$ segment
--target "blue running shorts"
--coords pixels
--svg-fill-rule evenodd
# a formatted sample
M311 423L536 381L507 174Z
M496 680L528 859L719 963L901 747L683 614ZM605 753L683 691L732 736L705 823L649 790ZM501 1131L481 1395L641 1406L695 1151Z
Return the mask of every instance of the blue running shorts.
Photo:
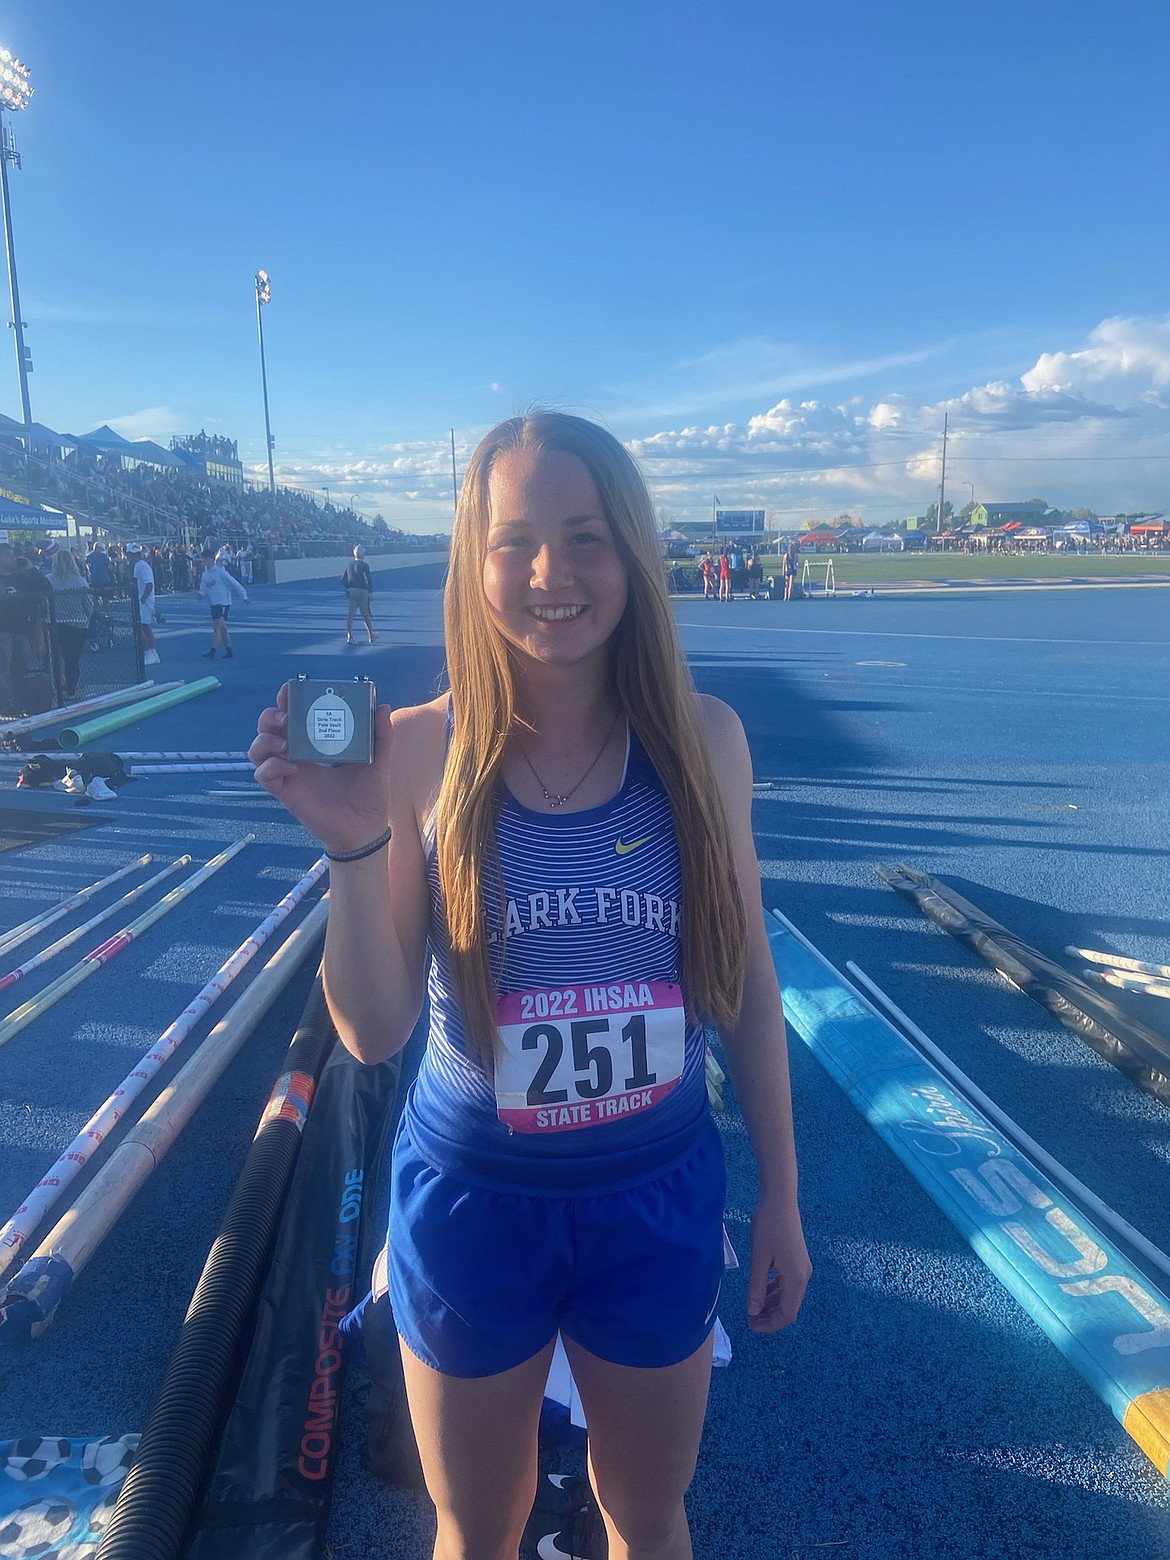
M483 1377L511 1369L536 1355L559 1331L605 1362L636 1367L666 1367L686 1359L699 1348L713 1328L723 1272L722 1226L726 1184L721 1138L708 1118L697 1148L683 1164L662 1177L615 1193L558 1198L487 1190L435 1169L419 1156L404 1125L400 1125L392 1156L388 1280L397 1331L411 1353L434 1369L457 1378Z

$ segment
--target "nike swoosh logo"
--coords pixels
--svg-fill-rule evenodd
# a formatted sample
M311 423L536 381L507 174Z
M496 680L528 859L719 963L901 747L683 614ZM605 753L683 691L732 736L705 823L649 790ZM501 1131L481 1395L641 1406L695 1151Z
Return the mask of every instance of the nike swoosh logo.
M615 853L621 856L628 855L654 838L656 834L652 833L637 840L626 843L619 837L615 843Z

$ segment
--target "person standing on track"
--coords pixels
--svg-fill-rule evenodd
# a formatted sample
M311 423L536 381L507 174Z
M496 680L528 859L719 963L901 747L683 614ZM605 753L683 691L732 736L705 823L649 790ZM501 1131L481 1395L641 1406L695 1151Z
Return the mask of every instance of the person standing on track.
M260 715L251 753L258 781L323 842L333 864L323 980L340 1039L360 1059L374 1063L402 1049L429 994L430 1036L392 1150L388 1275L414 1430L438 1520L435 1559L514 1560L537 1485L537 1421L556 1334L564 1340L589 1423L590 1472L614 1560L688 1560L693 1554L682 1500L694 1470L707 1397L723 1262L724 1164L706 1097L704 1020L718 1025L759 1171L747 1293L748 1328L772 1334L795 1320L811 1270L801 1228L782 1009L764 924L751 823L752 771L744 730L732 709L693 690L666 595L653 508L641 474L621 444L598 426L564 414L541 413L500 423L471 458L456 513L445 610L450 693L417 708L377 710L373 764L330 768L287 760L287 689Z
M228 616L233 593L239 595L246 606L251 601L243 587L217 558L212 549L208 548L202 552L203 569L197 593L199 599L206 600L210 606L212 636L210 649L202 654L202 659L215 660L218 646L222 645L225 659L233 659L234 655L228 624Z
M139 604L140 632L144 651L143 660L145 665L156 665L160 663L153 627L156 620L156 595L154 575L151 566L140 545L130 543L126 549L129 561L132 566L132 577Z
M49 579L54 595L54 627L60 651L59 692L65 699L74 699L79 683L81 658L89 637L89 630L93 609L93 598L85 575L81 570L73 553L65 548L53 543Z
M797 560L798 550L796 542L789 542L784 553L782 565L783 587L783 598L786 602L793 599L796 591Z
M732 589L732 573L730 559L726 547L721 550L718 561L719 581L719 599L729 601L733 600Z
M354 645L353 629L356 613L360 611L367 631L369 643L373 643L376 638L370 610L373 593L372 575L368 565L364 560L364 550L359 544L353 548L353 556L343 572L341 580L347 596L348 608L346 630L347 645Z

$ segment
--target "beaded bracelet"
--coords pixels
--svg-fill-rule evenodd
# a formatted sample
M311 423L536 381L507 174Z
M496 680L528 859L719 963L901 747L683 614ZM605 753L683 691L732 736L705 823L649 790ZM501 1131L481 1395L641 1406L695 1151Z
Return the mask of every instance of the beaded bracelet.
M329 861L341 863L357 861L375 853L387 845L392 837L392 829L388 826L382 835L368 844L355 850L338 853L332 853L326 850L325 855Z

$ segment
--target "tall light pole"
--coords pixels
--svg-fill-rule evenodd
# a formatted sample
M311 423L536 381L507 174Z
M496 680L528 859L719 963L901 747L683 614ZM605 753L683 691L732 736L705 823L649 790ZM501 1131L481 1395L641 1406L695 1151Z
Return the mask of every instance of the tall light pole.
M936 531L937 534L941 534L943 527L943 512L945 497L946 460L949 414L945 412L943 435L941 472Z
M7 168L10 161L19 166L19 156L10 132L3 120L3 111L18 112L27 106L33 94L28 78L29 70L6 49L0 49L0 195L9 276L12 317L9 328L14 329L24 432L26 478L31 454L31 413L28 380L31 363L24 341L24 324L21 312L12 229Z
M270 493L275 499L275 484L273 454L273 438L271 433L262 316L262 307L270 302L271 297L270 280L266 272L260 269L255 275L256 304L266 439L270 489Z
M975 509L975 488L973 483L969 480L965 480L963 484L968 486L971 493L971 513L973 517L974 507Z

